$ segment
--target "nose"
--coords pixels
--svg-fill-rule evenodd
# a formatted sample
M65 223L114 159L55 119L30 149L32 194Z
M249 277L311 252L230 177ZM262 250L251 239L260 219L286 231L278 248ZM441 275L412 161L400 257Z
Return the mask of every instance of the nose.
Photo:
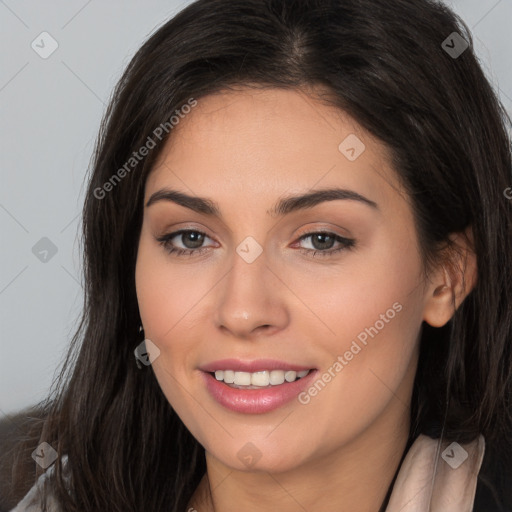
M281 278L274 270L269 267L264 251L254 262L248 263L236 254L234 258L232 267L219 285L219 294L215 314L215 322L217 327L234 338L248 340L263 334L269 336L285 328L289 321L289 311L287 305L287 296L291 294Z

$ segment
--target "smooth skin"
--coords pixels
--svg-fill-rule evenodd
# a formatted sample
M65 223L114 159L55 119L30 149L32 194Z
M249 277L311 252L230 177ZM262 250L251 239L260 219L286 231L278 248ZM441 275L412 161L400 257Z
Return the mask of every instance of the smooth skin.
M212 200L222 216L206 215L164 199L145 207L136 266L137 297L145 334L161 351L152 366L163 393L194 437L206 448L207 472L189 505L199 512L291 512L304 511L377 512L404 452L409 430L410 402L417 363L422 321L439 328L453 316L452 293L457 308L476 283L476 260L463 236L453 235L462 250L460 260L440 265L424 278L410 201L400 185L386 148L347 115L317 99L315 91L241 88L207 96L175 127L145 185L145 201L164 188ZM227 410L213 399L204 386L199 366L223 358L257 359L272 358L327 371L365 328L371 327L397 302L403 307L306 406L295 400L276 410L262 414L244 414ZM353 199L333 200L276 217L268 213L279 199L331 187L349 189L377 204L378 209ZM250 235L264 251L250 264L237 253L236 248ZM352 162L338 147L352 133L365 144L365 150ZM250 441L262 456L252 467L247 466L236 454ZM355 246L330 254L326 253L344 246L335 238L302 237L314 231L355 240ZM206 233L202 243L198 235L175 235L166 247L156 239L182 229ZM181 256L167 251L170 246L198 252Z

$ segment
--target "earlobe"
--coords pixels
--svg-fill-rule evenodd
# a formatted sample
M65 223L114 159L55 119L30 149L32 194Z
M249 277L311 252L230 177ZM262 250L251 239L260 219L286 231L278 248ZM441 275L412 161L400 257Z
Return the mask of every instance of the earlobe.
M433 275L430 285L426 291L426 299L423 319L433 327L442 327L452 318L455 312L475 286L477 278L477 261L474 249L472 230L468 228L464 233L460 233L450 236L452 244L447 250L447 254L444 258L444 262Z

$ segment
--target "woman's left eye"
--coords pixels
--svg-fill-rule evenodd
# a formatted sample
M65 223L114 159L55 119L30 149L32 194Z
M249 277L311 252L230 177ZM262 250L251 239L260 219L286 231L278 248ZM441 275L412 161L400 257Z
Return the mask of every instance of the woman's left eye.
M206 238L210 238L205 233L195 230L180 230L157 238L157 240L169 253L178 256L201 254L209 248L201 246ZM346 249L352 249L355 245L356 240L343 237L331 232L321 231L304 234L299 239L299 242L310 238L314 249L301 248L301 252L314 257L318 254L322 257L328 256ZM186 248L176 247L172 240L177 237L181 237L181 242ZM340 247L333 249L332 247L336 242L340 244Z
M355 247L356 241L353 239L346 238L331 232L320 231L305 234L300 237L299 240L303 240L309 238L311 238L312 245L318 247L311 249L302 249L300 252L311 253L314 258L317 254L322 257L330 256L341 251L353 249ZM335 249L330 248L337 242L341 245ZM328 250L321 250L325 249L325 245L329 245Z

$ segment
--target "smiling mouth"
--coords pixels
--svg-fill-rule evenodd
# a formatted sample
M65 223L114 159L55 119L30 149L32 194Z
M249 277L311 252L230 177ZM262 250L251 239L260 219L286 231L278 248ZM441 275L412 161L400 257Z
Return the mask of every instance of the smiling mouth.
M254 372L238 371L218 368L240 367L244 365L236 360L227 360L221 362L213 363L201 371L205 387L213 399L226 409L243 414L262 414L271 412L292 402L306 387L310 386L318 373L318 369L296 365L294 370L286 367L287 363L270 360L250 363L246 363L244 367L257 368Z
M218 370L214 372L207 372L218 381L222 382L230 388L247 390L254 389L262 389L275 387L291 383L306 377L312 370L295 371L291 370L278 370L251 372L244 372L228 370Z

